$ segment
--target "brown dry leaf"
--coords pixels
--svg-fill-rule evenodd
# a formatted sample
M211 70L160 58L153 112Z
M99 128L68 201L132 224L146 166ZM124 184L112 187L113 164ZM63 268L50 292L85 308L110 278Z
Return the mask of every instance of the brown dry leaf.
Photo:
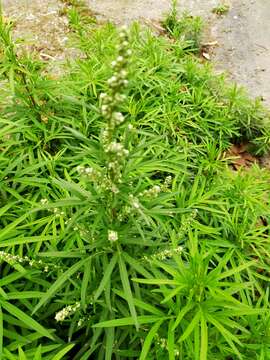
M211 60L211 57L209 53L204 52L203 51L202 56L209 61Z
M255 162L257 161L256 157L252 156L250 153L246 152L245 152L241 154L242 158L246 160L244 161Z
M159 35L163 35L167 32L166 31L162 25L161 26L160 22L154 20L144 19L142 20L146 23L145 24L151 27L155 30L156 30Z
M232 166L233 166L235 170L237 170L242 167L248 168L254 163L258 161L259 160L248 152L248 145L247 143L243 143L241 144L236 144L232 145L230 149L228 150L226 154L227 156L232 158Z
M241 167L245 167L246 165L246 161L242 158L237 159L233 160L233 166L237 169L239 169Z
M48 117L47 116L42 114L41 117L41 121L45 123L46 125L48 122Z
M218 41L213 41L211 42L207 42L202 44L203 47L213 47L218 45Z
M229 150L231 154L238 155L247 151L248 145L246 144L235 144L231 146L230 150Z
M188 92L188 87L184 85L180 87L179 90L181 92Z

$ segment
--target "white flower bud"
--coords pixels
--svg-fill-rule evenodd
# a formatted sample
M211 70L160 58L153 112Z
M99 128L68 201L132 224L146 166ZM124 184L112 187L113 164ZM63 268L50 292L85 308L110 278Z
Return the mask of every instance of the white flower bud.
M126 70L122 70L120 71L120 75L122 78L126 78L127 76L127 71Z
M114 121L115 121L116 126L117 125L119 125L124 121L124 117L122 113L120 112L114 112L112 116Z
M122 57L121 55L117 57L116 61L120 63L123 62L124 59L123 56Z
M114 242L118 240L118 233L116 231L112 230L108 230L108 239L110 242Z
M112 85L117 82L117 78L115 75L113 76L109 79L107 80L109 81L107 81L109 85Z
M69 316L74 314L76 311L76 310L80 308L80 304L81 303L77 302L73 305L70 305L64 308L58 312L57 312L55 316L55 320L58 322L61 322L65 320L65 318L69 317Z
M85 173L88 174L88 175L93 173L93 168L89 167L85 168Z

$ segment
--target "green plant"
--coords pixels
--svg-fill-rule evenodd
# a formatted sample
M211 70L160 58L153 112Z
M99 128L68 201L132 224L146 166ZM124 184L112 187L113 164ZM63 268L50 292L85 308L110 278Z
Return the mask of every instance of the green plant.
M202 26L202 19L199 17L194 17L185 12L179 19L178 17L177 4L177 0L173 0L172 3L171 12L167 16L162 23L163 27L172 38L181 43L181 47L183 47L186 51L193 52L198 52L200 45L201 34Z
M245 324L245 316L259 315L263 316L266 310L253 308L248 304L237 299L237 294L242 291L247 293L251 290L248 282L237 282L237 274L254 266L256 262L245 262L231 268L229 264L234 255L234 250L225 251L221 260L216 255L204 249L198 250L198 240L196 234L189 231L189 245L179 254L166 254L165 260L161 261L156 258L149 259L154 277L143 279L132 279L138 283L158 286L159 290L155 292L149 302L157 307L150 309L149 315L144 317L150 322L154 322L146 337L140 359L148 359L148 353L151 352L154 359L160 351L159 357L175 359L182 353L188 354L192 348L193 352L189 358L204 360L214 355L217 349L211 336L215 336L220 349L224 348L224 353L235 355L239 358L243 358L237 348L241 343L240 338L244 341L245 337L249 337L249 332L241 323ZM97 325L98 327L103 326L122 325L131 323L129 318L105 322ZM138 307L142 306L147 310L147 303L138 302ZM150 344L159 338L158 345ZM230 346L226 349L224 341ZM162 354L159 348L163 348Z
M221 15L225 15L229 12L230 8L230 6L226 4L222 4L212 9L212 11L214 14Z
M235 142L249 142L254 151L261 154L269 150L267 112L257 103L253 103L236 87L227 87L222 77L214 76L209 65L202 64L189 51L184 43L156 36L136 25L119 32L113 25L96 26L82 23L76 7L72 7L71 22L73 41L82 56L68 62L63 73L56 78L46 73L44 65L32 66L36 62L29 57L27 67L9 34L9 42L2 41L1 70L17 67L13 92L6 71L2 71L4 81L0 99L1 112L0 127L0 358L7 359L138 359L267 359L270 347L269 334L269 242L269 172L256 166L236 172L230 169L230 160L225 152ZM26 73L31 92L38 105L34 107L21 80L21 71ZM7 24L2 22L2 37L7 35ZM184 31L192 30L186 22Z

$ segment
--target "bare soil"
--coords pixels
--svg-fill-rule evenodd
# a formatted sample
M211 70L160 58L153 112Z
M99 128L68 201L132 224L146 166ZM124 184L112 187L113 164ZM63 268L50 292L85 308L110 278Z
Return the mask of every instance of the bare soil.
M208 25L207 41L217 44L210 55L210 57L218 71L226 71L231 79L246 87L251 96L261 98L268 107L270 104L270 1L262 0L179 0L179 10L182 11L186 9L195 15L200 15L205 18ZM2 0L6 16L11 17L15 22L15 37L21 37L26 38L29 47L39 52L40 56L46 59L53 59L58 60L70 55L70 50L67 50L66 44L68 30L66 17L61 14L63 3L59 0ZM148 23L152 21L159 21L165 13L169 11L171 0L87 0L89 7L96 13L98 18L111 20L117 23L129 23L134 20ZM231 5L228 13L222 16L214 15L210 10L223 3Z

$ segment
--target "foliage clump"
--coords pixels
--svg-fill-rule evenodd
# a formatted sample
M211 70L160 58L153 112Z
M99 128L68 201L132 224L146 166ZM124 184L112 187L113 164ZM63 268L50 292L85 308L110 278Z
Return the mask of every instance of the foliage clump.
M249 143L255 153L260 154L269 151L269 126L266 121L267 113L260 105L249 100L239 89L226 87L222 78L213 75L209 66L201 63L181 39L158 38L137 26L119 31L109 23L101 27L80 25L80 14L74 8L70 19L74 40L83 55L67 64L65 73L55 79L48 74L44 65L28 56L18 55L11 38L11 28L2 18L0 26L2 94L1 98L0 189L0 357L4 359L154 359L267 359L270 349L269 324L269 189L269 172L255 164L251 169L242 168L237 173L230 168L231 160L225 153L235 141ZM194 27L187 22L176 28L173 20L166 25L174 33L194 34Z
M221 15L225 15L229 12L230 8L231 7L227 4L220 4L220 5L212 9L212 11L213 13L221 16Z

